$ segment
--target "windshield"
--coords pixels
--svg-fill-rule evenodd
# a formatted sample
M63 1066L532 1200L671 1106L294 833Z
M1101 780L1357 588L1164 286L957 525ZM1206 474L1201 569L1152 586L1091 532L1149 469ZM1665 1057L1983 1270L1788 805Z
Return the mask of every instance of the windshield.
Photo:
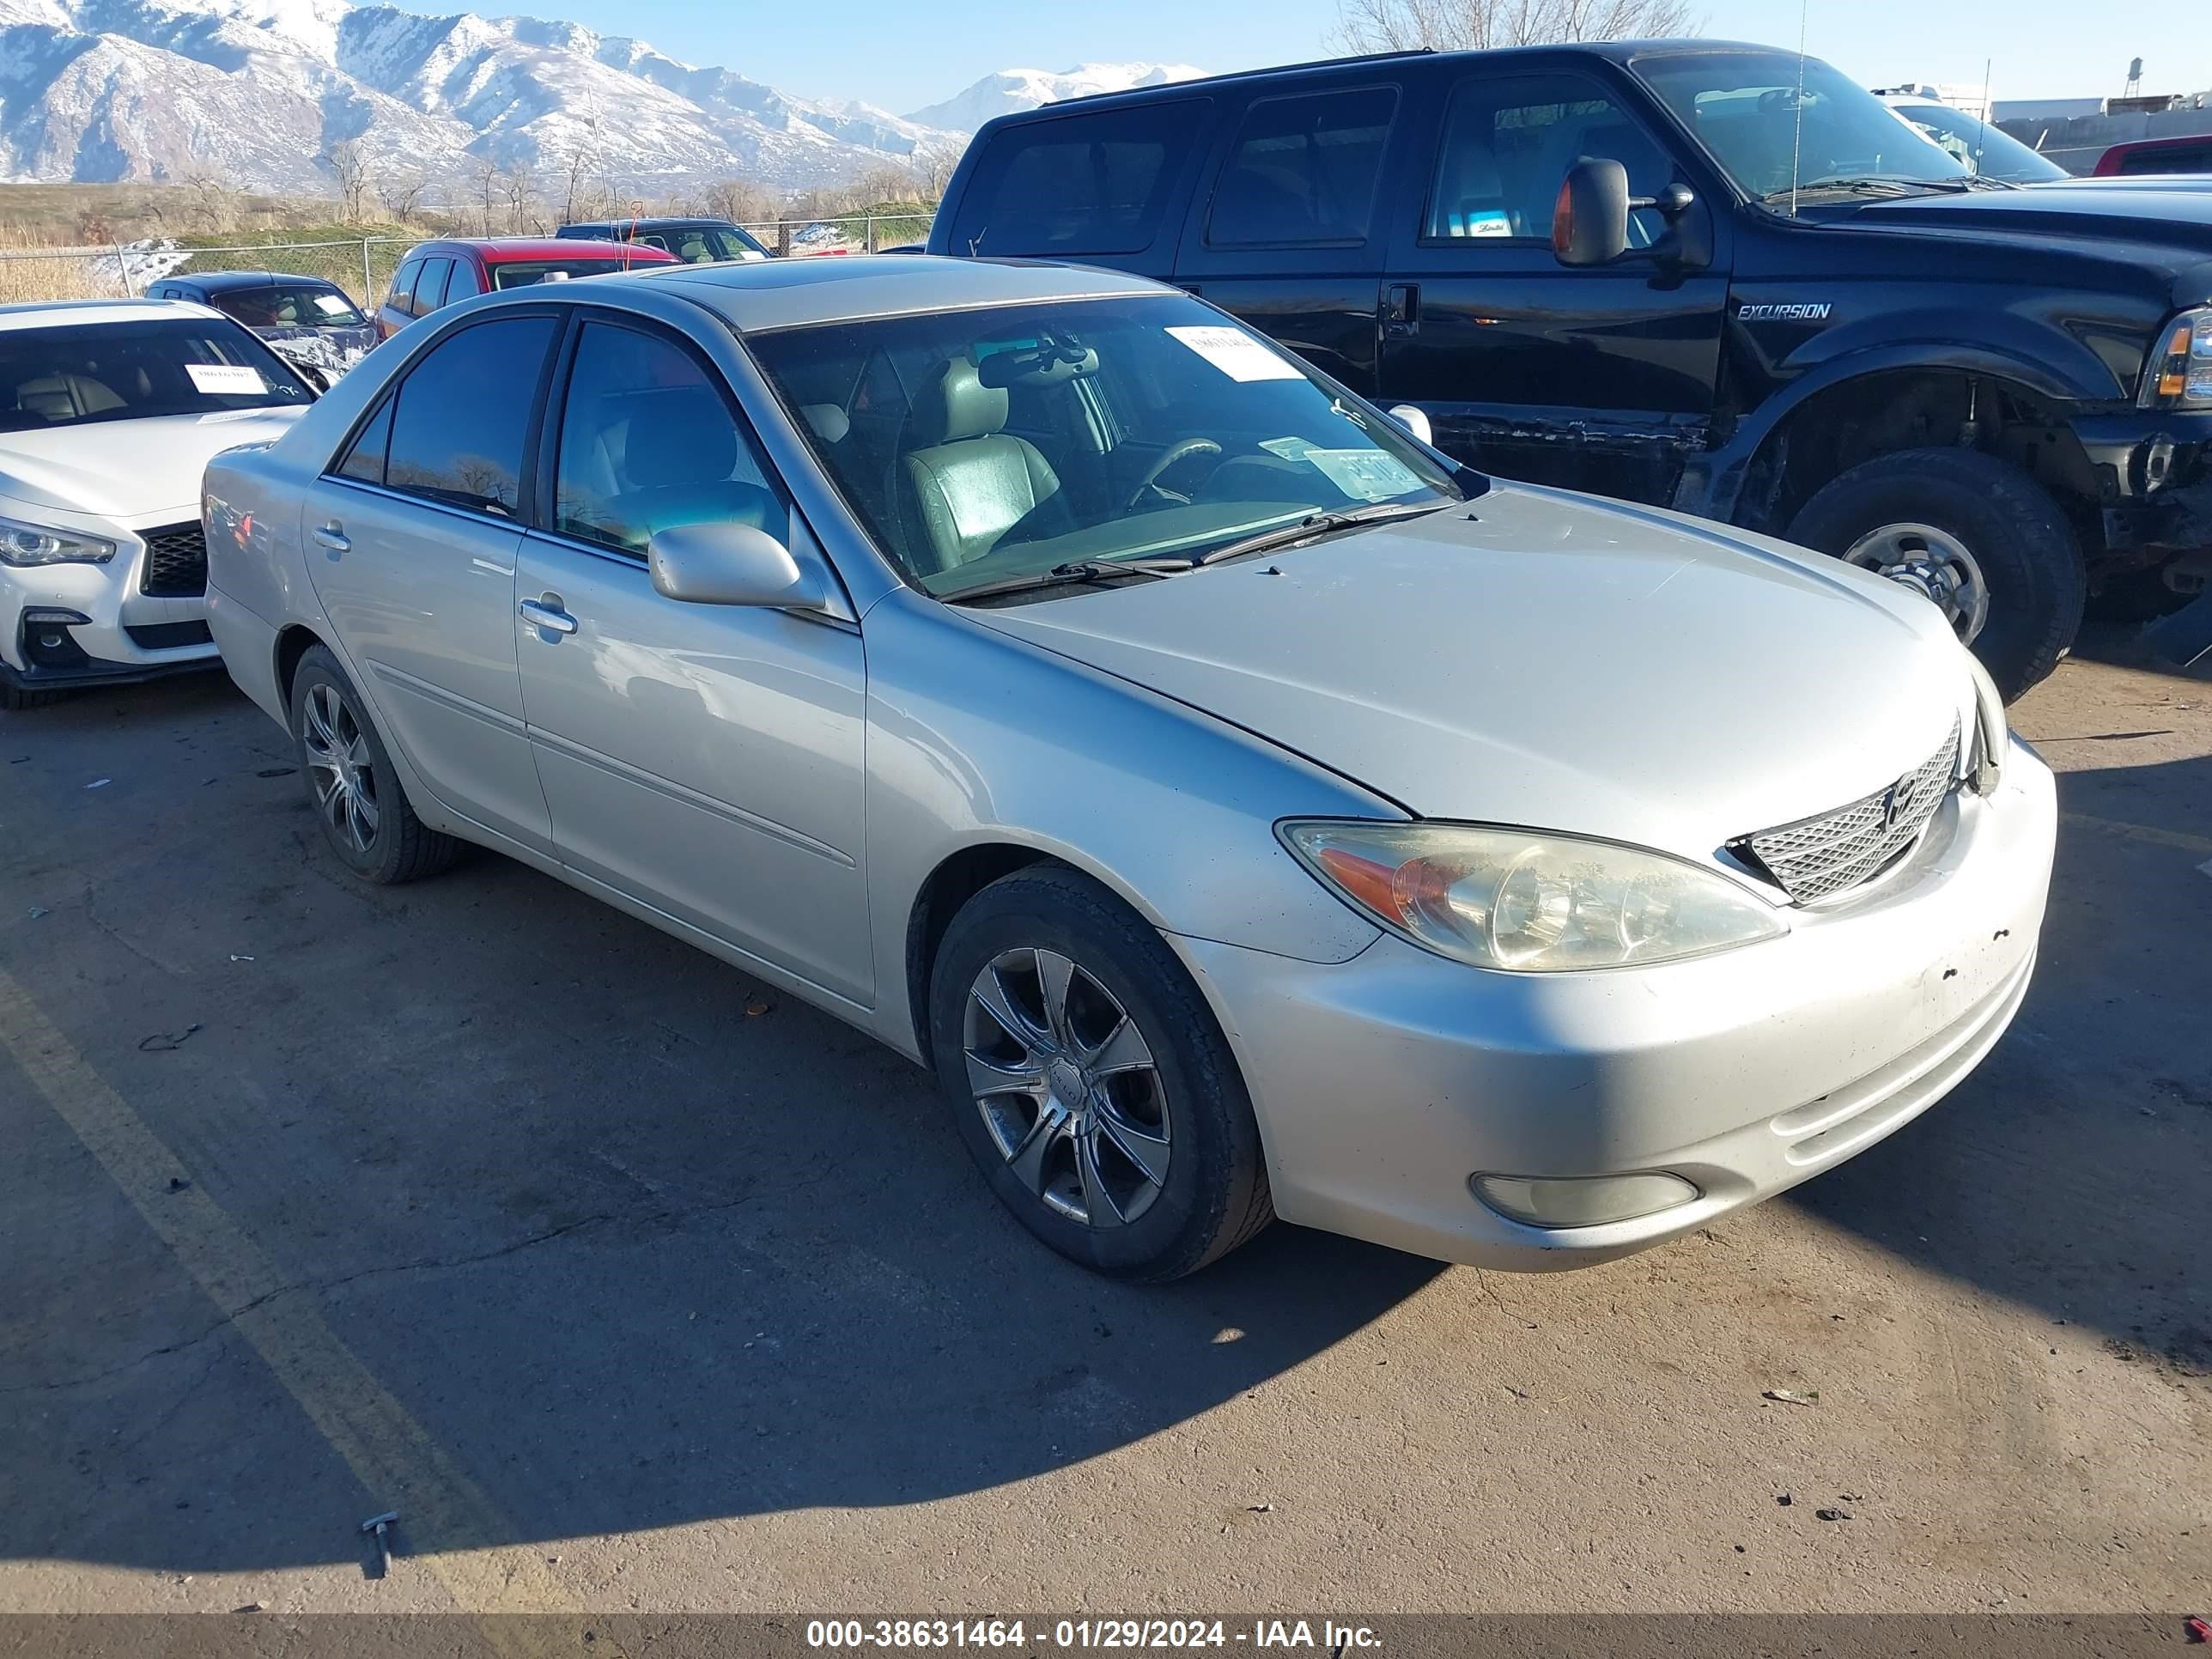
M1874 94L1825 64L1779 52L1716 50L1638 57L1633 70L1747 196L1787 211L1794 179L1800 198L1835 201L1837 181L1893 180L1904 187L1958 188L1972 175L1964 164L1892 112Z
M305 404L313 398L297 373L240 326L216 319L181 319L0 330L0 430L21 431L96 422Z
M1189 560L1271 528L1292 528L1313 515L1437 507L1462 498L1452 476L1383 416L1329 390L1296 359L1195 301L1165 295L1054 302L823 325L746 336L746 341L831 478L908 578L946 599L1079 561Z
M276 327L337 328L365 326L368 319L339 290L319 285L292 284L216 293L210 303L252 328Z
M735 226L707 226L660 227L636 233L633 240L662 249L685 263L698 264L766 258L765 249Z
M2071 177L2065 169L1996 127L1988 125L1966 111L1936 103L1915 102L1893 104L1893 113L1906 120L1972 172L2018 185Z
M581 258L532 259L490 264L489 269L495 289L504 290L535 284L551 277L559 280L588 277L659 264L659 259L629 259L605 256Z

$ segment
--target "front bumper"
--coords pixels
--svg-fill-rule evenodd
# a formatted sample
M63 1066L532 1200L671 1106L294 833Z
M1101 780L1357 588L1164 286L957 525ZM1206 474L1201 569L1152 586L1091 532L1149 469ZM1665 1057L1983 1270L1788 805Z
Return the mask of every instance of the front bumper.
M2134 563L2158 563L2164 556L2212 550L2212 412L2130 410L2079 417L2071 425L2096 477L2106 550L2113 554L2140 553Z
M1206 989L1243 1070L1264 1137L1277 1213L1289 1219L1441 1259L1521 1270L1583 1265L1642 1249L1806 1180L1893 1132L1955 1086L1999 1038L2027 994L2048 887L2057 810L2051 772L2016 743L1992 797L1954 793L1906 863L1835 908L1796 910L1788 937L1721 955L1642 970L1571 975L1498 975L1449 963L1388 935L1350 963L1320 965L1182 937L1173 941ZM1566 1178L1665 1172L1691 1182L1699 1196L1654 1215L1589 1226L1545 1229L1510 1220L1479 1203L1467 1184L1475 1173Z
M134 529L167 526L195 518L198 507L148 516L143 526L124 528L116 556L106 564L77 563L27 567L0 565L0 683L25 690L130 683L216 665L219 656L207 629L204 595L153 596L141 591L148 549ZM49 648L40 643L48 634L60 636L61 646Z

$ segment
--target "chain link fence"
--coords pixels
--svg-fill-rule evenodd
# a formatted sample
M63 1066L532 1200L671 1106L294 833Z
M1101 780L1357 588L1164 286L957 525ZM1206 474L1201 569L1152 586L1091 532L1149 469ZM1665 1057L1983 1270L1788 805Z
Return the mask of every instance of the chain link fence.
M385 293L408 247L435 233L204 246L172 237L100 245L0 249L0 302L30 302L137 296L163 277L242 270L262 270L331 280L367 310ZM742 227L776 257L817 257L873 252L924 241L931 222L924 213L864 213L826 217L749 222Z

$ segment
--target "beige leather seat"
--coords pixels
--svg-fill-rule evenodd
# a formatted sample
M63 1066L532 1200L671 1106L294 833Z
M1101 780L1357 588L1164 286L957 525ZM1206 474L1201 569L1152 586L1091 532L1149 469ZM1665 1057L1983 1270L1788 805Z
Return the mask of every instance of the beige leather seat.
M1035 445L1003 431L1010 406L1006 389L982 386L975 362L954 358L925 391L909 418L909 431L923 447L908 451L903 466L916 519L940 569L950 569L989 553L1011 527L1043 507L1047 518L1067 516L1060 479Z
M88 376L65 372L21 382L15 390L16 408L50 422L64 422L121 408L125 400L103 382Z

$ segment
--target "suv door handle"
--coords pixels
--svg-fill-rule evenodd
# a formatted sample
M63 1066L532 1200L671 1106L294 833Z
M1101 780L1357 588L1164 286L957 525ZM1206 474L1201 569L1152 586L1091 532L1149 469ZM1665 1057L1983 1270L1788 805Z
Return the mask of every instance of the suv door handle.
M1409 337L1418 329L1419 318L1419 289L1418 284L1391 284L1386 289L1383 313L1385 337L1400 338Z
M558 642L555 636L573 635L578 631L578 621L562 608L558 596L548 593L540 600L524 599L518 605L518 614L538 630L540 637L548 643Z
M340 522L333 519L315 528L312 533L314 540L320 545L333 553L343 553L350 550L349 539L343 534Z

